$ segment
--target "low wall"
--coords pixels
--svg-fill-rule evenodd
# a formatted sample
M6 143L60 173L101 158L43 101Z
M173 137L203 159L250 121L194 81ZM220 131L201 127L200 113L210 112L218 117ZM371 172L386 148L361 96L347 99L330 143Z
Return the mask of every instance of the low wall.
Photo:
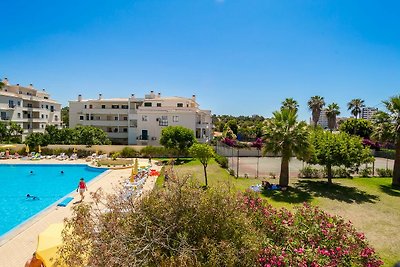
M96 145L89 147L88 147L84 145L47 145L49 146L43 146L42 148L58 149L57 148L63 149L67 149L71 148L71 149L75 148L81 150L96 151L101 151L108 154L111 152L118 152L123 150L123 148L128 147L135 149L136 151L140 151L141 149L145 147L146 146L130 145ZM25 144L13 144L11 145L15 147L9 148L14 151L16 150L20 150L25 148ZM0 148L4 145L6 144L0 144ZM34 148L30 148L32 152ZM2 148L3 151L6 148Z

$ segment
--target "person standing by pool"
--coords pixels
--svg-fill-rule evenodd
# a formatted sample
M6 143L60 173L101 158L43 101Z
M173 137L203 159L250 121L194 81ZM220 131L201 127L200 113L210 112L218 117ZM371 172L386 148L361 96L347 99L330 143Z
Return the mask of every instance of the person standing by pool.
M77 192L79 189L79 191L81 198L81 202L83 201L84 197L84 192L87 191L87 188L86 184L84 180L84 178L81 178L79 183L78 185Z

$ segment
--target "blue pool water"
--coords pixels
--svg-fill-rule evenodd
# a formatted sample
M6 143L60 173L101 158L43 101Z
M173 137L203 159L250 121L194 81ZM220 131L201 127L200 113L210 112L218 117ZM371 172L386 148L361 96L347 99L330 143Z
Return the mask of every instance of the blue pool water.
M17 226L51 205L56 205L57 202L76 189L80 178L82 177L88 182L105 171L107 169L101 168L92 168L85 165L57 164L58 165L42 164L33 164L21 165L5 164L0 166L0 237ZM39 200L26 199L27 194L37 196ZM62 175L61 171L65 172Z

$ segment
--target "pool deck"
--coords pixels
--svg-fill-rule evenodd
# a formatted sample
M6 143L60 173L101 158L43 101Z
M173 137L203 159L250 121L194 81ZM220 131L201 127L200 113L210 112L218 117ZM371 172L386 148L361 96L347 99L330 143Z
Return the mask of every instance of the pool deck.
M0 267L14 267L24 266L25 262L31 258L33 252L36 250L38 234L47 228L50 224L62 222L64 218L71 217L72 213L71 207L74 201L80 200L79 192L68 195L75 198L65 207L58 207L55 205L49 208L7 235L0 240ZM88 190L85 194L85 202L90 202L91 200L89 192L93 192L100 188L107 193L112 193L116 188L120 186L120 182L130 177L131 169L127 169L109 170L105 172L98 177L87 183ZM34 161L13 159L11 160L1 160L0 164L87 164L86 160L61 161L53 159L47 159ZM150 191L154 188L155 182L157 177L149 176L143 188L143 193ZM147 159L139 159L139 165L147 165ZM162 168L153 164L152 168L159 171Z

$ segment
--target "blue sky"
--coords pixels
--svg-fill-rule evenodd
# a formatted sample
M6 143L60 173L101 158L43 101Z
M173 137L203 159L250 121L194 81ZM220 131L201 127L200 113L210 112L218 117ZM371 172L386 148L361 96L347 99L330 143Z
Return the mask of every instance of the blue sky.
M53 98L65 105L80 94L85 98L96 98L99 92L105 97L128 97L132 92L140 97L152 90L166 96L190 96L195 93L201 108L210 109L216 114L248 115L257 114L269 117L286 97L293 97L300 103L299 118L308 120L307 100L314 95L324 96L327 103L336 102L341 106L342 115L349 116L345 104L354 98L363 98L367 106L376 106L382 108L381 101L400 92L400 21L397 16L400 5L397 1L363 1L229 0L198 0L76 1L14 1L3 1L0 5L2 12L0 42L0 78L8 77L11 83L33 84L50 92Z

